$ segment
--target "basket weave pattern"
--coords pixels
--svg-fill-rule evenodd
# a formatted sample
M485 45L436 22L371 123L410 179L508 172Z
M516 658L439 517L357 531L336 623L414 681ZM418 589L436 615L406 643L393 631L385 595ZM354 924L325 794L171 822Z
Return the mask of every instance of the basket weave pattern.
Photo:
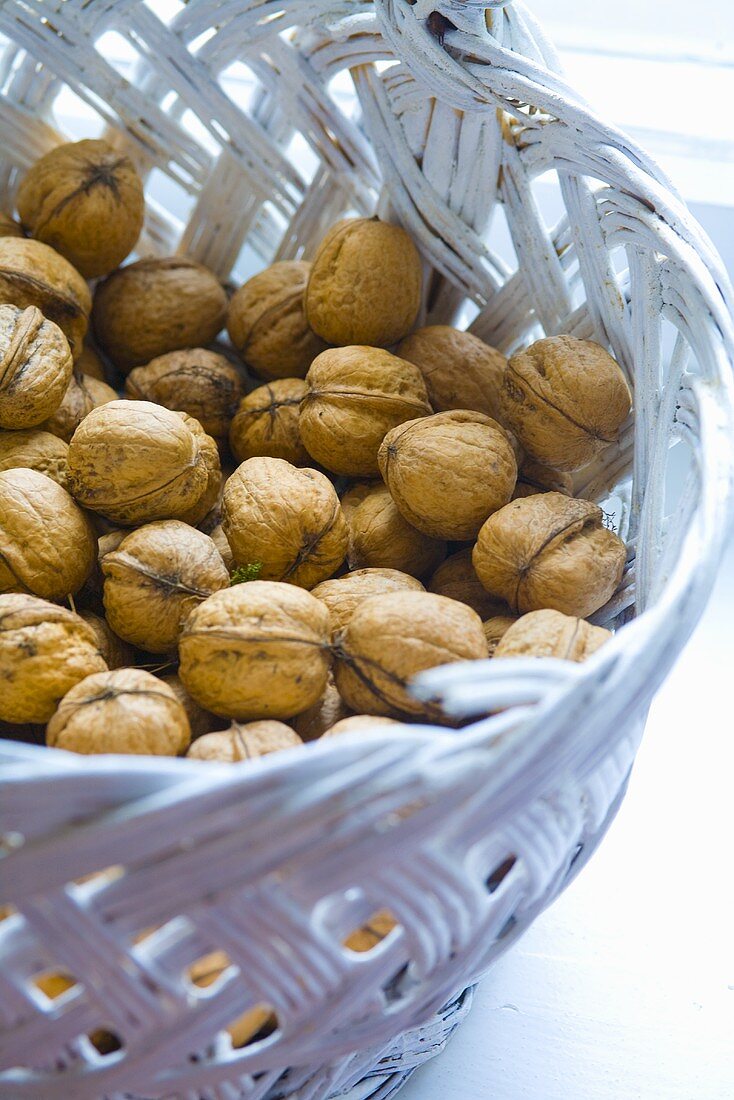
M419 684L459 716L496 712L457 733L417 726L406 734L338 739L237 769L177 760L79 757L6 743L2 747L0 901L17 911L0 924L0 1097L15 1100L165 1097L187 1100L318 1100L337 1095L384 1100L441 1044L469 1006L470 994L460 995L553 899L596 847L621 799L651 698L692 630L710 591L724 536L731 494L733 428L731 291L715 253L655 165L620 133L599 121L559 74L555 54L523 7L483 1L190 0L169 24L142 0L0 0L1 196L10 206L20 173L64 137L54 119L60 93L70 89L96 114L99 131L131 155L148 181L149 207L141 253L186 252L234 282L270 261L309 257L326 228L346 212L379 213L408 227L426 260L425 322L469 318L473 332L507 352L544 333L566 332L610 346L634 388L635 414L618 442L577 482L577 493L605 503L630 551L623 586L595 621L624 628L584 666L548 661L479 662L435 670ZM235 1050L224 1029L248 1007L270 1005L278 1020L274 1034ZM348 933L386 907L399 926L373 950L359 955L342 946ZM199 989L186 977L192 964L216 949L232 962L214 986ZM107 59L103 35L121 33L139 55L124 77ZM31 981L47 970L71 974L75 986L53 1003ZM498 258L487 242L503 217L515 249L517 269ZM544 223L536 181L545 173L562 213L555 226ZM246 106L228 97L224 77L239 63L251 82ZM101 1026L118 1036L122 1049L103 1057L86 1037ZM668 466L679 453L686 456L682 491L670 496ZM171 187L182 197L185 225L165 207ZM338 93L346 73L356 96Z

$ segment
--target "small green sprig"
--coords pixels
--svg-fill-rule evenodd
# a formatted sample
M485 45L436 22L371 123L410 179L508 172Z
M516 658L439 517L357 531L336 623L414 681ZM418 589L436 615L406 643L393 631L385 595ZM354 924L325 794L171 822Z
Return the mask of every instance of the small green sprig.
M257 580L262 572L263 566L263 562L252 562L237 567L232 571L230 579L230 586L251 581Z

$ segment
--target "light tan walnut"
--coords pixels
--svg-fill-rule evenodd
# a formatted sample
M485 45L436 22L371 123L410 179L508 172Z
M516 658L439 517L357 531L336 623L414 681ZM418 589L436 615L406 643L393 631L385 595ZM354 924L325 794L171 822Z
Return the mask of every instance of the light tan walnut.
M616 534L604 527L602 510L594 503L550 492L513 501L488 519L480 531L473 553L473 564L482 583L489 592L505 600L513 611L524 613L548 608L581 618L591 615L609 600L621 582L626 556L625 544Z
M305 294L305 310L310 327L328 343L341 346L356 345L390 346L403 338L414 325L421 303L422 269L420 256L410 236L401 228L373 218L358 218L339 221L324 237L314 259Z
M405 422L431 413L424 382L418 368L382 349L364 346L351 346L324 351L312 364L306 379L308 389L300 408L300 434L305 447L315 460L334 473L359 477L378 475L377 455L382 440L390 429Z
M299 469L278 458L252 458L243 463L227 481L224 491L222 510L222 525L237 565L263 564L259 576L264 580L286 581L304 588L311 588L334 573L345 557L348 541L347 528L335 490L328 478L313 469Z
M490 618L483 623L483 627L488 647L488 655L493 657L501 639L513 623L518 622L518 616L514 615L497 615Z
M231 421L244 394L244 378L234 365L223 355L201 348L195 348L170 352L154 359L146 365L134 368L125 381L125 397L153 402L175 411L182 411L197 419L206 433L219 441L226 439Z
M192 526L209 525L219 520L218 512L223 491L224 477L222 471L218 443L203 430L198 420L184 412L178 412L177 415L183 420L195 439L201 463L206 474L206 485L203 493L179 518Z
M211 450L216 451L216 444L204 435L197 422L153 403L121 400L108 403L91 410L78 427L70 443L67 461L69 487L79 503L116 523L130 526L159 519L187 518L191 511L201 507L211 489Z
M293 727L304 742L308 742L318 739L332 726L343 718L348 717L351 712L340 696L330 671L325 689L321 697L310 707L296 716L292 721Z
M80 616L93 630L98 648L110 670L129 666L135 663L135 654L132 646L126 643L113 632L105 618L89 610L83 610L78 612Z
M349 543L348 560L351 569L372 568L396 570L420 578L431 574L446 555L446 543L425 534L415 528L403 517L389 491L382 483L376 483L357 507L352 510L349 522Z
M561 493L567 496L573 496L573 481L570 474L551 468L526 457L519 467L518 478L513 495L513 499L535 495L539 493L551 491Z
M0 720L11 723L45 723L51 718L61 698L79 681L89 675L106 670L106 664L98 648L94 631L81 617L68 609L26 594L2 594L0 598L0 676L3 686L0 696Z
M472 563L472 552L470 548L456 552L442 562L433 574L428 585L428 591L444 596L468 605L484 620L507 611L507 606L504 601L491 596L484 587L477 576Z
M458 409L478 411L495 419L500 419L500 396L507 360L503 354L472 334L446 325L434 325L419 329L400 342L396 354L418 366L422 372L428 392L429 401L436 412Z
M322 602L296 586L271 582L254 581L217 592L193 611L186 622L179 644L179 676L186 689L201 706L217 714L243 721L265 718L288 719L314 705L324 692L331 660L329 647L330 625L328 609Z
M224 325L227 308L226 295L215 275L205 267L185 257L178 256L160 259L145 259L118 269L99 285L95 292L92 316L96 339L100 347L118 368L126 373L136 366L148 363L156 357L179 349L204 347L212 342Z
M375 596L400 591L424 591L424 587L416 578L398 570L389 568L365 568L352 571L339 577L323 581L312 590L312 594L323 601L329 609L333 632L336 633L344 628L356 610L365 600Z
M400 512L409 523L431 537L460 541L474 538L486 519L510 500L517 477L516 459L506 433L496 421L477 412L459 410L440 413L404 424L387 433L379 451L380 472Z
M509 626L498 643L494 654L495 658L524 657L551 657L580 663L587 659L611 638L611 632L603 628L594 626L584 620L552 610L537 610L524 615Z
M117 392L103 381L85 375L75 369L59 405L49 418L42 425L43 429L68 443L81 422L92 409L118 399Z
M230 575L235 567L235 563L230 546L223 529L221 523L211 529L210 537L216 546Z
M384 484L380 478L353 481L344 492L340 499L342 510L348 523L351 522L351 517L358 506L376 489L381 488Z
M88 676L76 685L65 695L47 726L47 742L49 746L84 754L104 753L173 756L183 753L191 740L187 714L171 689L153 675L142 669L122 668Z
M441 596L418 592L397 592L369 599L356 611L342 633L336 655L335 678L338 690L352 710L360 714L384 715L401 719L413 717L440 720L443 716L439 708L432 703L420 701L408 692L411 679L421 671L455 661L479 659L487 657L487 646L480 618L467 606Z
M22 467L33 469L51 478L63 487L66 487L66 463L68 448L66 443L52 434L39 428L13 431L0 431L0 471Z
M229 304L227 327L231 341L245 363L258 376L267 380L286 378L304 378L313 359L327 346L309 326L304 313L304 292L312 265L302 261L285 261L273 264L253 277L235 292Z
M541 340L510 358L501 395L503 419L517 436L526 452L537 461L558 470L573 471L587 464L606 446L617 439L620 429L631 409L631 395L620 367L604 348L592 341L582 341L570 336L557 336Z
M192 740L202 736L222 727L225 720L200 707L187 692L177 674L171 674L160 677L161 681L170 688L186 712L190 727Z
M230 426L229 439L232 452L240 463L250 458L262 456L282 459L296 466L308 465L312 461L301 439L299 427L299 411L301 403L308 390L306 383L300 379L283 378L269 383L254 390L242 400Z
M187 753L188 758L211 762L234 763L261 757L276 752L302 745L302 740L292 728L279 721L273 720L262 720L246 723L233 722L229 728L206 734L192 744Z
M102 140L87 139L58 146L37 160L22 180L17 195L17 207L23 224L33 237L53 247L89 279L107 274L121 263L135 246L143 225L145 206L142 182L131 160Z
M21 309L35 307L40 310L46 320L57 325L68 340L74 360L81 354L84 336L87 330L91 306L91 296L85 281L75 268L54 250L41 242L24 238L0 237L0 302L11 304Z
M56 409L62 399L72 373L73 363L68 341L57 325L45 319L40 310L33 306L22 309L13 305L0 305L0 428L19 429L37 426Z
M323 733L323 738L329 738L350 733L367 731L367 733L378 732L386 726L400 726L401 723L387 716L363 715L351 715L337 722Z
M28 592L46 599L60 600L79 591L94 567L97 546L94 532L88 519L66 490L49 477L33 469L16 468L0 472L0 592Z
M102 558L101 566L104 577L104 603L107 619L113 631L123 639L151 653L168 653L174 650L184 623L190 612L213 593L229 585L229 573L215 545L209 536L180 521L168 520L143 525L128 535L117 548Z

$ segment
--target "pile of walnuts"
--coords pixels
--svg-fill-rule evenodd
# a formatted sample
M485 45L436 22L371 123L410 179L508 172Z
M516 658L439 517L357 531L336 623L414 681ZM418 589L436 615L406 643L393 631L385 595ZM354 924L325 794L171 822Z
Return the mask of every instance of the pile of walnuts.
M311 259L274 263L231 293L208 268L184 256L126 259L138 244L145 213L142 181L131 159L101 140L55 147L28 171L17 192L17 221L6 211L0 226L0 733L78 752L185 755L202 761L237 762L355 730L368 735L402 722L448 722L437 704L412 695L409 682L421 671L452 661L529 657L584 661L609 639L609 632L587 621L613 597L622 579L627 550L596 503L573 496L573 475L617 439L631 412L631 395L621 368L600 345L565 335L540 340L509 358L470 333L445 325L424 325L424 263L406 231L376 218L348 218L330 229Z

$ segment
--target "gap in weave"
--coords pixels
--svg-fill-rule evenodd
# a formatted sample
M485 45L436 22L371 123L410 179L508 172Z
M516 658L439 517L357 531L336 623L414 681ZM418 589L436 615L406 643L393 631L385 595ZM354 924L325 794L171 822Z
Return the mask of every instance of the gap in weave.
M97 111L71 89L64 85L55 98L51 107L52 123L55 127L63 132L64 136L73 141L88 138L94 139L101 137L105 129L105 121Z
M220 72L218 80L222 89L231 101L245 114L251 115L256 97L261 94L263 86L251 68L241 61L237 60L228 65Z
M113 30L108 30L94 40L94 45L96 50L106 63L124 78L128 80L132 78L134 69L141 57L130 41L117 31Z

